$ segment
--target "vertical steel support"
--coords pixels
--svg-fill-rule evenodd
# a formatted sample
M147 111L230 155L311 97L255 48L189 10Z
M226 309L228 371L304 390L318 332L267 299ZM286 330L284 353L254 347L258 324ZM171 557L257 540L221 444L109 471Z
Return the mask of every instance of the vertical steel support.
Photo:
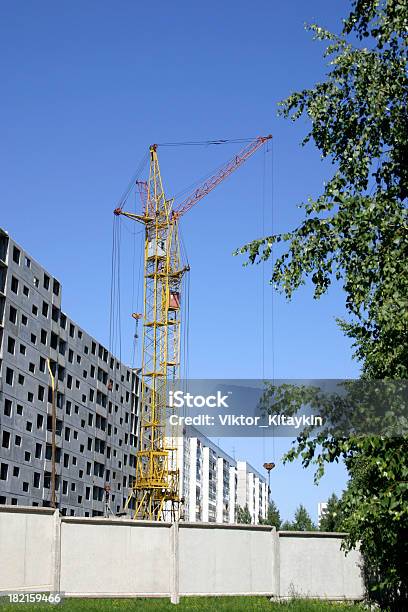
M161 178L156 145L150 147L150 169L144 215L139 217L126 213L121 213L145 224L144 271L144 309L140 406L140 430L136 460L136 476L132 493L135 499L134 518L153 520L178 520L181 495L179 489L179 472L177 460L177 432L174 426L170 427L168 418L170 410L168 403L169 391L173 388L179 376L180 356L180 308L182 276L187 270L181 263L177 218L172 214L173 200L166 200Z

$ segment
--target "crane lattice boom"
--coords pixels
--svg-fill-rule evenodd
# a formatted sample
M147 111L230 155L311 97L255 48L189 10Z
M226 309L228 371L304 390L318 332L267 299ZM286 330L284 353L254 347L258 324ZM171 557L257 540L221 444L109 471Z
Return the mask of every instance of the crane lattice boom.
M215 174L181 202L176 204L175 209L173 214L179 217L189 211L195 204L209 193L237 169L267 141L271 139L272 135L260 136L253 141L238 154L229 161Z

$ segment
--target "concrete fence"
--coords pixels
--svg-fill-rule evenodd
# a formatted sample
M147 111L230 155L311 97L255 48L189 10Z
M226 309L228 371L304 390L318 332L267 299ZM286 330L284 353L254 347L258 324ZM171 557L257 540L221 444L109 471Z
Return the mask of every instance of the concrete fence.
M153 523L115 519L61 517L51 509L2 506L0 510L0 591L61 591L72 597L169 597L176 604L180 596L197 595L265 595L281 598L295 596L342 600L359 600L363 595L359 553L354 551L346 555L340 550L342 534L314 532L278 532L270 526L202 524L198 523Z

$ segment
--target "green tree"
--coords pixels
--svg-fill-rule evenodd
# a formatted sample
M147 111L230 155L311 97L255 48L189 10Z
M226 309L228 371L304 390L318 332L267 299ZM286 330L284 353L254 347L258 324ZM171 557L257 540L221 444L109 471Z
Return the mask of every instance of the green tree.
M280 529L282 531L292 531L294 530L293 523L290 521L287 520L283 522Z
M246 524L251 524L252 520L251 515L249 511L248 505L243 506L245 507L237 506L236 510L237 522L237 523Z
M312 531L317 530L309 514L304 506L300 504L295 511L294 520L292 521L287 520L282 523L280 529L282 531Z
M349 548L360 543L365 562L363 569L365 582L369 593L380 604L381 608L395 610L408 609L408 480L408 437L400 439L386 438L367 438L357 453L349 453L346 459L346 464L351 478L344 496L342 505L344 516L343 525L345 531L349 532L347 543Z
M276 527L276 530L279 530L281 526L281 522L280 513L277 506L273 500L271 500L268 506L267 515L265 519L259 520L260 524L271 525Z
M353 0L351 14L345 19L340 35L334 34L316 25L310 27L316 39L327 42L325 57L330 60L326 79L312 87L291 95L280 104L280 115L294 121L305 116L312 124L303 144L313 141L323 157L332 160L334 171L319 197L310 199L303 205L304 218L296 229L256 240L240 249L253 263L268 259L274 250L275 259L271 281L275 289L283 292L289 300L296 289L310 279L316 300L326 293L334 279L344 288L347 317L338 323L353 342L355 357L361 361L363 379L408 379L408 242L407 200L408 148L407 144L408 122L407 36L408 6L404 0ZM407 437L331 435L321 447L307 430L298 440L286 459L301 457L305 467L314 461L318 467L317 477L324 472L324 463L345 459L351 479L344 501L345 526L350 534L345 544L350 548L360 543L365 562L366 583L370 597L378 601L383 609L406 607L408 598L408 458Z
M333 493L329 498L327 502L327 506L325 510L320 519L319 527L320 531L329 532L340 532L344 529L342 527L343 517L343 513L341 500Z
M292 524L293 530L298 531L310 531L317 530L309 514L304 506L300 504L295 512L294 520Z

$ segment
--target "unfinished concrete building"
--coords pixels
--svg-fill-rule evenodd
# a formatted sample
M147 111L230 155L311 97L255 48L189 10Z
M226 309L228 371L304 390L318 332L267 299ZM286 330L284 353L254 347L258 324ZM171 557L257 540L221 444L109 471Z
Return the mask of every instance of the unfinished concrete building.
M62 290L60 283L9 237L2 229L0 235L0 343L1 375L0 400L0 502L18 505L49 506L51 499L51 411L52 391L48 360L55 375L56 385L56 499L62 514L93 516L104 515L106 501L114 514L122 509L134 471L137 422L137 374L121 363L103 346L82 329L64 313L61 306Z

